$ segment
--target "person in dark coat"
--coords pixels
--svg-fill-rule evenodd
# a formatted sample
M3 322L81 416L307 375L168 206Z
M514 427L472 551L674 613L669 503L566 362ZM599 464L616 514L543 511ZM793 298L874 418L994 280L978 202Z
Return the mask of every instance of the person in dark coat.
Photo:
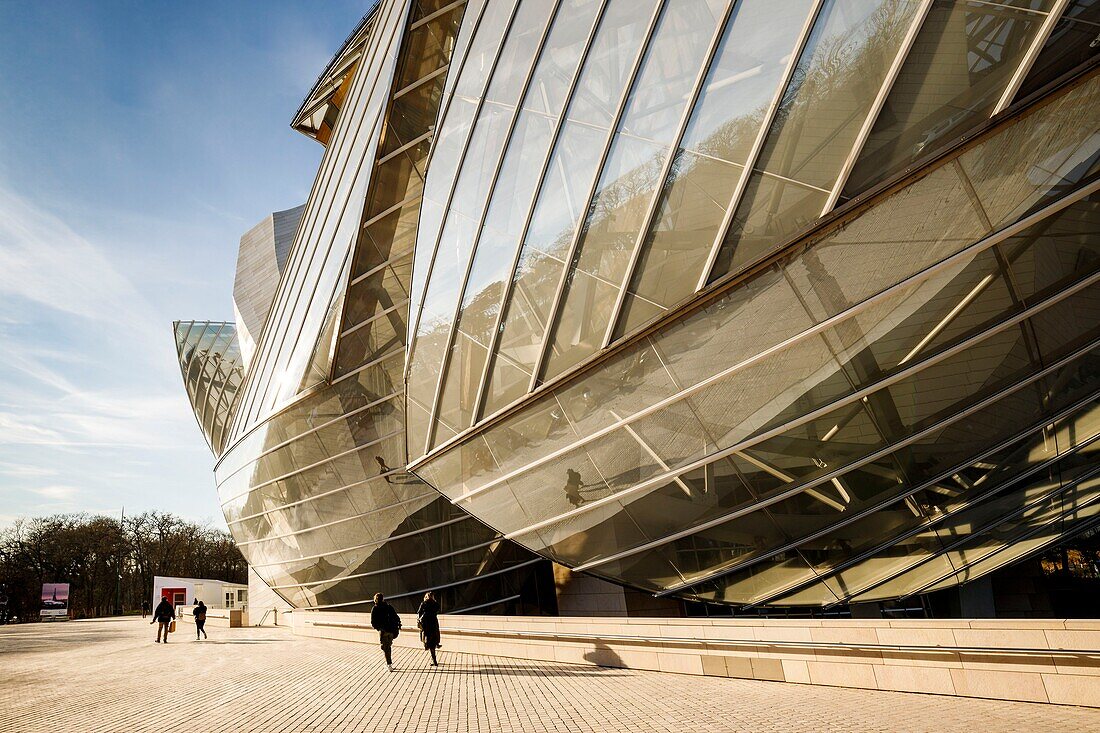
M430 653L432 660L432 666L438 666L436 651L440 645L441 635L438 617L440 607L433 593L429 591L424 596L423 600L418 609L417 614L421 640L425 647Z
M398 636L401 626L400 618L393 607L384 601L383 593L376 593L374 597L374 606L371 613L371 626L379 632L380 646L384 654L387 667L390 671L394 671L392 660L392 641Z
M160 643L162 634L164 643L168 643L168 636L171 622L175 619L175 612L173 606L165 595L154 611L151 624L158 624L156 643Z
M199 600L193 611L193 613L196 629L196 639L198 642L200 633L203 639L208 638L204 628L207 615L207 608L203 601Z
M142 620L148 616L150 609L150 602L145 598L142 602Z

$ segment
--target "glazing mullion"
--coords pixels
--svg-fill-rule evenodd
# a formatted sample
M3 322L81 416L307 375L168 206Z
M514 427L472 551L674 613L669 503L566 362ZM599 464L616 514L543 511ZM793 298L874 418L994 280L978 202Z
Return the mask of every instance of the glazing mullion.
M240 493L221 501L222 506L262 488L287 479L357 452L369 447L377 445L388 439L400 435L402 431L398 429L381 435L375 440L360 444L336 454L330 455L313 463L297 467L293 470L250 486Z
M474 20L468 44L470 47L478 31L486 9L493 0L485 0L482 4L477 18ZM445 119L454 97L453 93L448 96L441 106L440 114L436 120ZM425 169L430 168L430 164L435 150L436 142L439 136L433 133L430 147L425 162ZM455 71L454 77L457 84L457 78L461 76L465 68L465 64L469 53L465 53L462 58L458 67ZM456 43L458 37L456 33ZM469 48L464 50L468 52ZM436 131L438 133L438 124Z
M189 346L189 340L190 334L194 327L195 321L186 322L186 331L181 338L178 334L179 329L183 324L183 322L176 322L177 336L177 348L181 377L185 387L188 391L190 397L187 380L190 363L194 352L192 348L192 355L185 363L184 357Z
M1061 542L1100 526L1100 515L1083 518L1063 515L1027 533L1016 537L1011 543L1001 547L964 568L968 572L1003 553L1009 551L1042 532L1057 522L1073 523L1071 532L1062 531L1048 538L1040 544L1020 555L1015 556L1011 555L996 562L993 566L968 580L974 580L1001 569L1005 563L1016 563ZM949 579L950 575L944 575L932 585L926 585L918 591L910 592L900 598L904 600L918 593L927 593L936 590L938 585ZM1091 508L1097 502L1094 498L1075 506L1075 512Z
M513 571L522 569L543 561L542 557L531 560L470 578L398 594L387 594L387 598L392 599L421 596L426 592L459 586L508 573ZM321 610L367 604L369 600L362 600L319 606L299 606L299 610ZM489 605L500 601L495 601L485 605Z
M1009 106L1013 100L1065 10L1069 4L1069 0L1056 0L1048 13L1020 64L991 113L991 117L996 115Z
M456 163L456 172L448 188L446 199L442 204L442 213L439 229L435 234L431 258L427 265L424 276L423 287L419 304L414 304L412 308L415 312L409 319L407 354L405 368L405 379L407 383L416 346L421 317L427 297L435 265L459 178L458 172L462 169L482 111L484 107L489 86L495 73L508 36L520 6L520 0L515 0L512 4L511 13L505 26L492 63L487 73L472 116L472 121ZM433 138L433 150L429 152L429 157L426 170L430 170L431 153L435 151ZM431 426L429 422L426 435L431 435ZM493 1L487 0L486 7Z
M988 536L1004 524L1018 518L1030 509L1040 506L1042 502L1057 498L1079 486L1081 482L1095 477L1095 472L1072 481L1040 499L1012 513L984 525L982 529L955 542L945 546L944 553L932 557L947 557L950 552L963 546L969 542ZM959 569L940 575L916 589L906 592L901 600L922 593L948 578L987 560L1017 545L1022 541L1040 533L1055 523L1065 521L1066 517L1062 512L1045 522L1018 535L1014 535L1013 541L990 551ZM879 586L901 577L911 570L926 564L929 558L925 559L902 572L885 579L866 589L862 589L858 595L868 592ZM1089 507L1100 501L1100 495L1096 495L1076 506L1078 510ZM1100 516L1089 521L1093 523L1100 521Z
M404 469L392 469L388 472L373 475L366 479L352 483L327 491L251 514L239 517L227 522L227 525L238 524L296 507L343 492L347 492L350 488L357 488L381 478L386 479L405 473ZM434 493L434 489L422 494L413 496L389 506L390 507L412 503L419 499L430 497ZM380 510L373 510L357 516L364 516Z
M677 126L677 130L662 167L635 242L608 321L608 325L601 343L602 348L606 348L611 341L641 254L642 245L651 227L664 191L666 182L679 153L680 146L707 77L734 9L739 0L728 0L724 14L717 20L716 27L693 85L689 97Z
M709 280L723 242L758 161L768 134L787 88L791 81L814 26L826 1L815 0L800 33L786 68L764 117L733 192L728 206L695 289L697 292L703 289Z
M208 337L213 328L213 324L205 323L200 326L201 332L195 343L192 357L188 363L185 381L188 385L190 398L197 404L198 388L206 366L206 360L200 353L204 342ZM208 352L213 346L213 337L209 337L209 346L205 347ZM196 418L202 426L201 411L196 411Z
M218 396L214 403L214 417L215 421L224 404L224 416L228 416L232 396L228 394L230 381L234 372L234 362L229 357L236 336L235 325L226 322L225 327L231 331L226 334L225 346L220 353L217 372L221 379L221 387L218 392ZM223 434L228 420L223 419ZM220 453L219 449L215 447L215 452ZM219 442L213 440L212 433L212 442Z
M409 300L406 298L380 311L375 315L361 321L347 329L339 333L339 338L343 338L380 319L388 317L391 314L401 308L408 305ZM382 265L387 268L390 263L388 261Z
M564 94L564 105L554 125L540 171L539 181L534 190L524 223L518 237L515 255L509 269L509 275L505 281L498 312L487 348L486 364L479 384L472 411L475 424L482 411L494 360L501 357L495 354L498 344L505 312L512 295L516 272L523 252L523 246L546 177L561 130L566 121L569 104L578 83L607 7L609 0L604 0L596 13L584 47L581 52L576 68L569 85Z
M895 580L937 558L946 557L950 563L949 553L963 547L969 543L989 536L1006 523L1017 519L1030 510L1041 507L1043 503L1059 499L1069 492L1079 487L1081 483L1095 479L1098 471L1094 470L1068 482L1012 512L987 522L972 533L945 545L942 553L923 558L917 562L852 594L852 597L860 596ZM1052 524L1067 520L1064 512L1037 526L1026 530L1015 541L998 548L989 550L979 558L967 562L961 567L940 575L917 589L908 592L900 598L906 598L923 592L953 575L963 572L1009 549L1019 542L1041 532ZM1076 506L1080 509L1085 508L1100 500L1099 494Z
M857 160L865 145L906 59L932 7L934 0L922 0L922 4L915 13L910 27L902 41L892 64L866 117L821 211L821 216L828 214L835 206L847 182L849 176Z
M598 559L578 566L572 569L582 572L594 567L635 555L715 527L792 497L809 489L842 477L849 472L887 456L963 419L1036 382L1087 354L1100 344L1100 339L1096 339L1062 358L1048 367L1000 390L966 408L898 441L884 446L828 473L770 496L753 505L741 508L694 526L605 558ZM668 483L672 478L694 470L742 450L743 446L739 444L722 450L669 472L654 476L634 486L565 514L506 534L509 539L531 533L547 525L604 505L625 494Z
M486 194L467 262L457 294L456 304L442 352L439 373L429 409L429 416L425 438L424 454L430 449L437 433L440 404L447 374L450 368L451 354L456 337L464 299L488 212L496 190L497 182L519 119L523 111L523 105L536 68L561 6L562 0L554 0L554 5L540 39L538 48L532 56L522 87L517 96L515 108L508 125ZM471 138L478 119L475 114L475 121L471 128ZM504 35L505 40L511 27ZM502 40L501 49L506 45ZM448 219L445 213L444 222ZM443 230L441 226L440 239ZM425 300L427 292L426 283Z
M439 555L416 560L412 562L362 573L340 576L341 581L379 575L422 565L456 556L468 552L485 548L500 542L499 537L470 547L465 547ZM272 586L272 589L305 588L313 586L329 584L331 580L323 580L301 583ZM454 614L453 610L447 613Z
M303 272L309 272L313 259L318 253L315 248L307 264L296 257L284 273L268 318L257 340L257 353L246 383L249 388L244 396L249 398L248 406L242 403L234 421L233 437L237 438L249 423L255 422L268 399L269 388L277 381L269 378L288 338L286 311L289 305L292 315L305 292L299 288L291 305L289 296L280 299L284 284L297 282ZM366 121L359 120L354 133L339 126L339 131L344 134L337 145L335 130L317 175L317 181L324 182L323 190L315 186L311 193L294 239L295 244L313 236L318 227L323 228L318 201L328 199L330 203L325 214L326 223L332 207L331 197L327 193L330 185L334 187L352 164L351 152L344 143L347 138L359 134ZM366 69L373 67L377 56L384 55L387 48L399 46L400 38L394 37L388 44L376 43L372 45L370 59L364 59L362 75L358 74L352 85L355 92L354 100L348 99L346 109L355 109L365 93L369 99L363 105L369 107L370 90L365 90ZM399 3L390 3L385 20L375 24L371 33L372 40L393 22L391 18ZM274 331L269 334L269 329L278 329L280 323L285 324L277 347L271 340L276 338ZM377 131L384 108L379 110L372 123L366 123ZM343 161L338 160L340 152L345 156ZM342 175L333 174L338 167ZM307 224L306 219L309 213L313 214ZM263 384L262 395L260 387L256 384Z
M335 385L341 382L346 381L360 374L367 369L376 366L382 362L387 361L396 355L403 355L406 349L395 349L379 356L369 362L362 364L351 371L332 379L331 384ZM398 389L394 394L404 394L404 384L396 385Z
M465 4L468 0L458 0L448 4L417 20L409 25L409 31L414 30L436 19Z
M838 529L884 509L891 505L924 491L972 465L1019 441L1038 434L1051 423L1072 414L1083 406L1094 401L1095 397L1090 396L1052 417L1045 417L1039 425L1035 425L975 457L944 471L899 495L892 495L844 519L806 536L800 537L790 544L777 547L762 554L681 585L667 588L656 595L663 596L682 591L694 585L728 575L825 536ZM932 528L941 521L950 518L1015 485L1042 470L1087 447L1100 436L1094 436L1064 453L1056 455L1018 475L1009 477L1006 482L995 485L948 513L926 518L924 523L878 544L846 561L793 587L789 587L754 602L752 606L764 605L780 597L790 595L825 580L918 534Z
M430 134L431 139L428 152L424 161L424 171L429 170L434 156L442 124L446 118L454 98L458 80L464 72L469 53L491 0L482 0L477 17L472 21L470 34L456 68L453 63L453 55L449 67L450 71L444 83L443 96L436 115L434 126ZM416 266L417 260L416 255L419 248L414 237L413 270L410 279L410 313L414 310L419 311L420 305L417 301L422 301L423 291L418 299L416 293L417 277ZM406 360L402 373L403 379L407 378L409 363L408 356L411 352L407 349ZM434 247L426 259L429 271L435 256ZM407 324L406 345L410 343L413 332L409 327L413 324ZM460 40L462 29L461 27L455 37L455 50ZM427 272L424 281L425 289L427 284ZM425 190L428 182L425 177ZM440 226L444 223L441 219Z
M547 321L540 346L533 367L528 393L534 390L546 365L547 356L554 334L556 324L560 319L560 313L564 292L576 259L590 205L599 185L602 171L605 166L621 120L657 24L667 5L665 0L658 0L650 17L644 38L641 42L608 129L608 134L589 189L584 199L584 207L579 207L580 215L564 258L564 263L552 303L547 313Z
M276 561L250 564L253 568L264 567L285 566L289 563L312 560L330 556L334 554L367 548L385 544L389 542L422 534L461 522L475 520L467 515L448 520L441 523L398 535L394 535L354 546L337 548L321 553L294 558L288 558ZM457 584L469 582L469 579L457 582Z
M449 64L445 63L437 68L412 82L394 93L391 98L391 102L400 98L433 80L440 75L446 72ZM407 149L411 143L405 143L396 150ZM422 138L423 134L414 139L414 141ZM387 159L393 155L390 154L384 157ZM377 162L382 162L381 157Z
M199 377L201 386L201 380L205 379L207 383L205 389L201 407L200 424L205 435L208 429L207 415L210 407L210 388L213 383L213 377L218 368L213 357L216 351L225 323L217 324L217 329L201 367ZM213 449L212 439L208 435L207 440Z
M624 424L638 420L686 398L728 377L773 355L826 331L893 296L899 292L969 260L985 250L1021 233L1100 190L1100 181L1094 181L988 236L913 275L771 347L702 380L627 417L620 423L614 423L591 433L574 443L555 450L524 466L507 473L457 498L463 500L488 490L523 473L592 442L615 431ZM416 470L427 458L409 462L410 470Z
M401 53L408 35L407 18L413 7L408 5L408 12L404 12L405 20L399 19L406 7L401 3L392 3L387 11L395 16L392 21L388 15L385 25L377 24L371 33L379 33L382 27L389 28L392 22L395 31L394 37L385 45L377 44L372 51L372 56L385 56L386 49L393 49L395 56L392 76L386 88L386 93L380 96L379 105L369 128L364 149L370 151L372 144L376 151L369 162L365 155L358 159L349 148L340 169L340 175L333 175L331 170L319 172L318 180L332 181L334 186L348 174L348 168L354 168L353 175L359 175L359 171L376 158L382 142L379 136L382 125L392 105L392 87L398 76ZM311 307L317 297L321 277L326 269L326 264L334 254L332 246L325 249L318 245L313 251L305 268L307 275L311 272L312 263L319 254L322 258L313 287L305 297L306 304L302 316L303 321L308 317ZM250 409L252 420L258 419L263 410L271 408L279 410L278 380L266 379L266 388L258 406L254 402ZM311 238L318 227L322 232L333 216L334 203L326 188L319 198L330 201L323 215L317 212L309 224ZM271 377L281 355L288 357L293 354L303 336L300 328L287 354L282 354L290 332L284 332L278 349L270 359L271 363L265 371L266 377ZM349 248L337 272L333 285L333 298L325 298L324 302L329 303L323 309L323 313L327 314L337 293L344 288L345 274L352 253ZM335 218L337 225L347 212L353 197L345 200ZM294 304L290 306L290 320L293 320L304 291L300 291L295 297ZM377 85L358 95L367 94L364 112L368 110ZM364 120L359 120L354 132L345 136L358 136L364 128ZM305 214L294 242L300 241L305 225ZM272 313L265 324L265 328L277 320ZM286 404L293 404L301 391L286 400ZM304 365L308 370L316 343ZM324 329L325 317L321 316L319 336ZM328 149L336 149L335 133ZM369 177L365 184L365 192L369 190L370 182ZM358 102L359 96L354 104L349 102L348 109L353 108ZM272 398L270 390L274 387L276 391ZM287 321L284 314L279 320ZM375 67L372 62L368 68ZM270 400L270 405L263 405Z
M217 455L221 454L224 443L224 436L229 416L231 395L229 395L229 383L233 373L232 363L226 359L223 352L223 357L219 362L217 372L221 379L221 387L214 402L214 411L210 439L212 451ZM222 423L221 430L217 431L218 414L222 414ZM226 345L228 349L232 341L232 337Z
M222 475L218 483L222 484L244 470L255 466L266 457L297 442L307 436L314 434L355 415L384 403L400 395L402 390L398 390L366 403L346 413L342 413L307 430L285 439L280 442L263 449L255 456L237 467L230 473ZM278 415L271 419L278 419Z
M387 119L394 114L396 100L409 92L428 84L436 84L438 77L450 69L450 60L446 59L436 68L391 96L386 113ZM392 270L396 263L407 260L411 263L415 258L415 240L411 251L395 254L391 249L388 259L356 277L347 286L348 292L359 283L364 281L377 272L389 268L396 276L396 271ZM423 181L421 181L421 192L403 199L362 223L360 229L360 235L373 224L413 204L419 204L423 196ZM375 164L376 169L401 151L411 149L434 135L431 129L417 136L413 140L387 155L379 156ZM461 6L464 2L456 2L409 25L409 32L424 25L430 20L451 12ZM371 321L397 309L402 304L396 304L385 308L383 313L359 323L340 334L340 338ZM406 181L406 187L415 179L422 179L423 175L414 163ZM408 332L399 334L404 349ZM337 360L333 357L332 364L333 374L337 372ZM376 182L372 180L370 189L374 190Z

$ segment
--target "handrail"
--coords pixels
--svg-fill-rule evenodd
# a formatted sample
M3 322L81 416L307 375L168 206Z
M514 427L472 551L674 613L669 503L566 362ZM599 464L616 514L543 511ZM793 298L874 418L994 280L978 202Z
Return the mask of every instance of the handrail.
M1100 650L1088 649L1051 649L1037 648L922 645L766 640L707 639L689 637L655 637L611 634L551 633L515 630L458 628L448 627L441 630L443 634L544 638L590 641L618 641L637 644L670 643L713 646L752 647L767 646L781 648L854 650L931 653L949 653L995 655L1058 657L1100 657ZM320 627L372 629L369 625L337 622L315 622L306 620L305 624Z

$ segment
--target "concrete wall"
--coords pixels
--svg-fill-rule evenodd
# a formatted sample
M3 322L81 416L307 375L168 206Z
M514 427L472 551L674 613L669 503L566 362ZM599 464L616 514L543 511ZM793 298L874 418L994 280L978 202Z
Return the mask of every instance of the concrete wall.
M444 650L557 662L824 685L1100 707L1100 620L838 620L832 621L682 618L648 619L498 617L461 615L441 617ZM368 614L295 612L292 623L296 634L377 644L377 634L370 629ZM398 646L419 647L414 617L404 617L405 630L394 643Z

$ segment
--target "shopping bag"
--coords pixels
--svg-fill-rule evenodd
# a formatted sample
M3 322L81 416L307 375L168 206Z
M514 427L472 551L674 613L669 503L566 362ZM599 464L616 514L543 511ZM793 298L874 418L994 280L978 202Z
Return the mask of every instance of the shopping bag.
M168 633L175 633L176 629L176 621L172 620L170 623L168 631L170 632Z

